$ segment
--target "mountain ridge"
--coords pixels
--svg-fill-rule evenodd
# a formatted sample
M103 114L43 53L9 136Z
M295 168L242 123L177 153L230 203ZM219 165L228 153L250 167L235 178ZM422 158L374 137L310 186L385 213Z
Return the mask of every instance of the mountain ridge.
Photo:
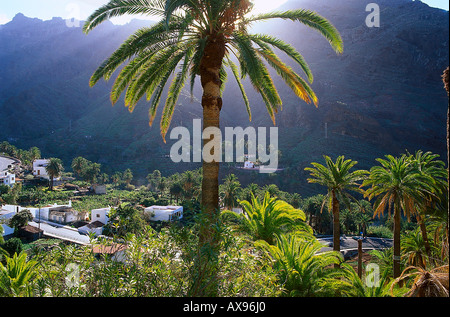
M322 37L303 26L289 22L280 22L254 25L255 32L267 32L281 38L296 47L309 64L315 77L312 86L319 98L319 109L301 102L279 80L275 81L284 102L283 110L277 117L280 135L281 164L289 169L275 177L243 173L226 166L222 166L222 172L235 172L243 182L275 183L284 189L309 194L304 168L313 161L322 161L322 155L344 155L360 162L359 168L369 168L375 164L374 158L390 154L396 155L405 151L429 150L440 155L445 160L447 96L440 79L442 72L448 65L448 12L430 7L417 1L402 0L378 1L381 9L381 28L368 28L365 24L367 1L347 0L336 3L324 1L299 0L286 3L281 9L304 7L316 11L328 19L338 28L344 40L344 55L337 56ZM101 82L89 89L89 78L98 66L130 35L138 28L151 22L136 21L122 27L106 22L86 36L77 28L68 28L60 17L45 21L19 16L0 28L0 68L0 116L4 124L0 132L0 140L7 140L19 147L39 146L46 157L54 156L62 158L66 166L70 166L71 159L80 155L101 163L107 173L131 167L138 178L145 178L148 172L159 169L166 175L198 166L193 164L174 164L165 157L170 151L171 141L164 145L157 126L148 129L147 103L141 101L133 114L128 113L121 100L112 108L108 95L112 82ZM271 122L260 99L246 82L254 118L250 124L239 95L234 93L236 85L230 78L224 96L224 107L221 118L221 126L271 126ZM171 128L181 125L191 127L193 118L202 118L199 103L192 103L187 92L179 102ZM196 100L202 95L198 84L195 90Z

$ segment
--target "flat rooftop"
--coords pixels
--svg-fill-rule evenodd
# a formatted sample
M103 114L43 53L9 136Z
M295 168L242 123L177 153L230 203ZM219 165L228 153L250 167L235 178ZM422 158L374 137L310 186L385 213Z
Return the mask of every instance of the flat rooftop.
M4 171L8 169L8 165L13 165L16 161L13 160L2 156L0 156L0 172Z

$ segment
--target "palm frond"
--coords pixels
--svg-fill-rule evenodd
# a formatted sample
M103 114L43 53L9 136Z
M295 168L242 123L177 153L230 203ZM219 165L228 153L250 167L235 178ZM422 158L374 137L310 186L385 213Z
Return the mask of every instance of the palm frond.
M83 27L83 32L87 34L100 24L109 19L125 15L134 15L139 14L146 15L165 16L164 5L165 1L161 0L112 0L98 9L97 9L86 21Z
M328 40L330 44L337 53L343 53L343 41L339 33L335 27L326 19L314 12L309 10L300 9L298 10L292 10L281 12L274 12L262 14L249 18L246 22L253 22L277 18L294 21L300 22L318 31Z

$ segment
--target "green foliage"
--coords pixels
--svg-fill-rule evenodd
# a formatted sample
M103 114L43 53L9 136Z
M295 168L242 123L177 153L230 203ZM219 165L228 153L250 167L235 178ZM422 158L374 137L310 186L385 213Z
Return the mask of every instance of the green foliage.
M249 35L248 29L253 22L277 18L286 19L302 23L322 34L330 43L337 53L343 53L343 43L338 31L327 20L313 12L305 10L295 10L246 18L252 7L250 1L216 1L206 4L200 1L166 1L114 0L95 11L86 22L83 29L87 34L101 23L113 17L129 14L154 14L161 20L151 27L138 30L96 70L90 81L92 87L102 78L108 80L121 64L127 63L120 72L112 88L111 99L114 103L118 101L120 95L125 91L125 105L132 113L138 101L146 94L150 105L150 125L153 124L162 93L169 79L175 74L169 87L160 125L161 133L164 139L170 124L181 91L189 77L192 92L196 76L200 74L202 58L208 43L219 37L225 46L232 49L238 60L239 69L231 60L230 50L225 50L224 55L219 61L222 84L225 84L226 72L225 67L229 66L240 88L250 119L251 113L248 98L240 80L248 76L253 86L263 99L271 118L275 123L275 115L281 106L282 102L264 60L272 67L298 97L309 103L313 102L317 105L318 100L308 83L277 57L272 48L280 49L304 70L311 83L313 79L308 66L301 55L291 46L278 39L265 35Z
M101 168L101 164L95 163L88 160L82 157L78 157L73 160L71 166L74 172L85 181L91 184L95 183L98 179L100 175L100 181L102 183L107 183L109 179L106 174L100 174Z
M339 278L342 276L342 271L329 267L334 264L338 264L343 261L342 256L336 252L331 252L317 253L323 246L316 240L304 239L296 235L285 235L277 236L276 245L272 245L260 240L257 244L269 257L275 261L274 265L274 269L277 274L278 282L283 288L283 295L288 296L316 297L329 296L334 296L339 293L339 289L342 283Z
M311 228L305 223L306 217L303 211L297 209L285 202L273 197L271 198L267 191L263 200L253 196L251 202L247 201L239 201L243 209L243 213L239 215L229 211L222 212L222 216L226 218L236 219L238 228L250 236L253 241L263 240L270 244L274 243L276 236L283 233L291 230L300 231L304 233L311 234L312 232Z
M404 296L408 289L398 287L398 284L394 285L393 286L394 280L390 278L388 271L385 270L383 274L377 278L379 279L375 285L367 285L365 279L360 279L359 277L353 268L347 264L343 264L342 269L345 277L343 281L342 290L342 295L348 297L367 297L371 298L380 297L399 297Z
M10 258L6 258L6 267L0 262L0 296L5 297L13 297L32 296L32 282L37 273L36 268L37 263L34 261L27 261L27 257L26 253L16 254Z
M8 240L0 247L4 250L7 251L10 257L13 257L15 253L16 254L20 254L22 252L23 246L22 241L18 238L12 238Z
M18 229L24 226L28 225L28 222L33 220L33 217L31 213L28 209L24 209L15 214L9 221L9 225L17 230Z
M113 209L109 215L110 219L104 228L104 234L109 236L124 237L129 234L137 234L146 228L146 224L142 216L140 211L133 207L128 204L121 204L117 209Z
M0 199L1 198L8 204L16 204L20 194L22 190L22 184L20 183L15 183L12 188L5 188L1 189L4 193L0 195Z
M371 225L373 226L369 226L367 230L367 235L369 236L381 238L385 238L392 239L393 237L393 235L392 230L387 227L383 225L379 225L377 226Z

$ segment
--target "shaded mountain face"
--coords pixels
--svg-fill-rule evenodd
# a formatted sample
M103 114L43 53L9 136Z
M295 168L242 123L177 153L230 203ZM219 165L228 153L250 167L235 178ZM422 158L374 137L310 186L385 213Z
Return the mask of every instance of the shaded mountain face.
M275 83L283 100L283 110L277 117L282 165L287 169L275 176L243 173L224 165L221 171L237 173L242 182L274 183L286 190L299 192L305 195L314 193L316 188L306 183L304 168L314 161L323 162L323 155L337 156L343 155L359 162L358 168L369 168L376 164L375 158L390 154L396 155L420 149L437 153L446 161L446 117L448 101L440 76L449 63L449 16L447 11L431 8L419 1L399 0L379 0L380 14L380 28L369 28L365 23L369 1L355 0L330 1L322 0L291 0L280 9L306 8L317 12L331 21L341 33L345 46L343 55L336 55L325 39L314 31L300 24L280 20L255 24L253 32L266 33L280 38L296 47L310 65L315 78L312 86L319 98L319 108L308 105L294 96L274 73ZM60 157L68 167L73 157L82 156L102 164L107 173L131 167L136 175L143 178L154 169L160 169L164 175L198 167L194 164L174 164L167 156L174 141L162 142L157 124L151 129L148 125L148 106L142 100L132 115L123 106L122 100L112 108L108 97L112 83L101 82L93 88L89 88L89 78L98 66L132 33L149 22L136 21L124 26L115 26L108 21L86 36L79 28L69 28L61 18L43 21L18 14L11 22L0 27L0 117L2 124L0 140L7 140L19 147L39 146L46 157ZM271 126L271 121L260 98L246 82L247 90L252 105L253 121L249 121L237 87L230 77L224 95L224 105L221 118L222 127ZM187 92L181 97L171 125L192 127L192 119L202 117L200 102L201 91L198 83L193 102ZM292 65L300 74L302 70Z

